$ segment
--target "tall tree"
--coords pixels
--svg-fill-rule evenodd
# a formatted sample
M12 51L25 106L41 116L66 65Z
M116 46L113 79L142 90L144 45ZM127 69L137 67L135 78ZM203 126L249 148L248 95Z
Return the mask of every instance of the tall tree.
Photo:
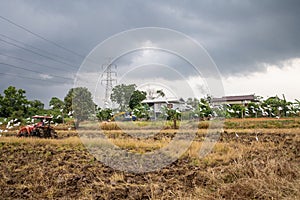
M49 106L53 108L51 109L62 109L64 106L64 102L60 99L57 97L52 97L49 103Z
M29 101L29 105L27 111L28 115L32 116L35 115L43 115L45 110L44 109L44 104L39 100L31 100L33 101Z
M25 95L26 91L21 89L16 89L15 87L11 86L10 86L5 90L4 91L4 96L1 96L0 101L0 115L3 117L15 117L17 118L24 117L25 114L26 116L26 108L28 105L28 101Z
M123 84L115 86L112 90L111 97L111 99L112 101L117 103L118 104L121 111L125 111L129 106L130 99L132 95L136 88L136 85L134 84L127 85Z
M146 99L146 94L148 94L144 91L135 90L131 96L130 98L129 105L130 108L133 109L137 106L140 105L143 100Z
M76 122L75 126L78 128L79 127L79 123L83 121L88 119L94 112L95 106L95 104L92 99L92 95L91 93L87 88L83 87L76 87L78 88L74 88L70 89L68 93L64 99L65 103L65 108L67 112L68 112L72 111L75 118L76 118Z
M67 113L72 112L72 101L74 93L74 88L71 88L68 92L64 99L64 105L65 105L63 109L64 109L64 113Z

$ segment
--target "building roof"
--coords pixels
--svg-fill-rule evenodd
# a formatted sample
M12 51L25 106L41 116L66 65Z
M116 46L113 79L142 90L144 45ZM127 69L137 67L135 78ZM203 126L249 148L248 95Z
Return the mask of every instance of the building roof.
M142 101L142 103L146 103L150 104L157 103L181 103L181 101L179 99L175 98L158 98L156 99L147 99Z
M251 95L247 95L231 96L226 96L219 98L212 98L212 103L217 102L223 102L238 101L256 101L255 95L253 94Z
M40 116L36 115L31 118L38 119L51 119L54 117L48 116Z

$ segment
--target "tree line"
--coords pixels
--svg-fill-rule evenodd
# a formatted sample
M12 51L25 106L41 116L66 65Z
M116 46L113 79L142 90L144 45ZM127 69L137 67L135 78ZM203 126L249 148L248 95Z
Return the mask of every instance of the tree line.
M66 118L76 118L76 126L82 121L92 118L97 118L100 120L107 120L111 119L113 110L111 109L98 107L93 101L91 92L87 88L83 87L71 88L62 101L59 97L52 97L49 103L50 109L45 109L44 103L39 100L28 100L26 96L26 91L22 89L18 89L14 86L10 86L2 92L4 93L0 95L0 118L4 118L23 119L31 117L35 115L48 115L53 116L53 122L61 123ZM111 97L113 101L119 104L120 110L127 110L128 108L133 109L138 106L141 101L146 98L146 92L135 90L136 85L132 84L133 85L122 85L116 86L113 90Z
M93 101L91 92L87 88L83 87L71 88L66 95L63 100L57 97L52 97L49 103L50 109L45 109L44 103L39 100L28 100L26 96L26 91L22 89L18 89L11 85L0 94L0 118L13 118L22 119L30 117L34 115L49 115L54 116L53 121L58 123L63 122L65 118L76 118L77 127L80 122L92 118L102 121L111 119L114 113L119 112L129 112L134 115L139 119L150 120L150 113L154 111L146 104L141 103L145 98L152 99L166 96L162 90L155 90L146 92L138 90L135 84L128 85L122 84L114 87L111 94L111 101L118 105L118 108L114 110L111 108L102 108L96 105ZM186 106L186 112L182 113L177 109L170 108L166 106L162 108L163 114L170 120L179 120L184 114L185 118L203 119L218 116L224 116L228 118L259 117L286 117L299 116L300 106L300 101L291 102L277 96L267 98L264 101L262 97L259 97L257 102L252 102L246 105L233 105L225 104L217 106L212 105L211 101L211 97L207 96L199 99L195 98L189 98L184 102Z
M78 119L83 120L82 116L90 114L88 113L81 113L85 110L77 108L83 108L83 106L86 106L87 112L91 111L92 106L96 106L95 105L92 100L92 96L88 89L81 87L75 88L71 88L63 100L53 96L49 102L50 109L45 109L44 103L39 100L28 100L26 96L26 91L22 89L18 89L13 86L10 86L2 92L4 94L0 94L0 118L9 118L22 119L34 116L35 115L50 115L55 117L53 118L54 122L62 122L64 118L69 117L73 117L75 108ZM76 96L80 97L80 99L75 99ZM79 102L81 99L83 103Z

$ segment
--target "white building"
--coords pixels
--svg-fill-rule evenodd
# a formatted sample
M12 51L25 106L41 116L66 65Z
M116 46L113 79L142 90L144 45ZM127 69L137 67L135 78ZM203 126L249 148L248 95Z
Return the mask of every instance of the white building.
M161 98L151 99L147 99L142 101L143 104L148 104L150 108L151 106L152 108L154 113L155 113L153 117L154 117L154 120L156 120L158 116L162 113L163 110L161 109L164 107L172 108L173 109L177 109L181 111L183 111L186 109L186 105L185 102L180 100L176 98L167 98L159 97Z
M229 104L232 105L237 104L242 105L246 105L252 102L257 102L256 96L253 94L249 95L245 95L233 96L226 96L219 98L212 98L211 102L212 102L213 105Z

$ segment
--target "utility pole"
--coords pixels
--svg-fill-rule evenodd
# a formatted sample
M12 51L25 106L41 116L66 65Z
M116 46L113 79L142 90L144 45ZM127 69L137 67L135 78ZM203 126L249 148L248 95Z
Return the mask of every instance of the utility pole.
M104 105L105 107L109 107L110 101L110 97L112 90L113 86L114 85L112 84L117 82L117 73L116 71L117 67L116 65L111 63L111 59L109 58L107 64L103 64L102 67L103 71L101 83L103 85L105 85L105 90Z

